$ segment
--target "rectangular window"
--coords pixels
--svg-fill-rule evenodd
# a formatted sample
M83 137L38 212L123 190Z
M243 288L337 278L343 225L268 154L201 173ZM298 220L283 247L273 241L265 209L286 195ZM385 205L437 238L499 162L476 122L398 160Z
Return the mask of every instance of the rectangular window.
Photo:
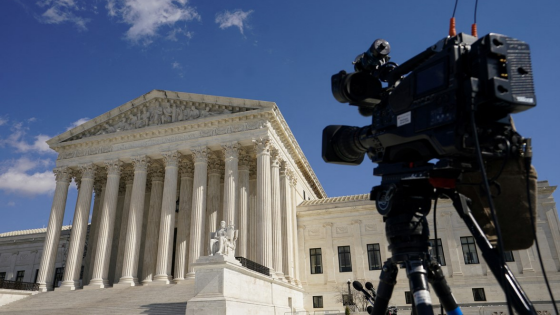
M514 262L513 252L511 251L504 251L504 258L505 262Z
M353 298L354 297L350 294L344 294L342 295L343 299L343 306L345 306L354 305Z
M475 244L474 237L471 236L467 237L460 237L464 258L465 265L466 264L477 264L480 262L479 261Z
M0 272L0 281L1 281L5 280L6 274L6 272Z
M367 247L368 254L369 270L380 270L381 268L381 264L380 247L378 243L376 244L368 244Z
M25 274L25 270L19 270L21 271L17 271L17 273L15 281L18 282L22 282Z
M406 304L413 304L413 297L410 291L405 291L405 300Z
M323 296L313 296L313 308L323 308Z
M475 301L486 301L485 293L483 288L474 288L472 289L474 300Z
M322 266L322 255L321 248L312 248L314 249L310 249L310 260L311 274L321 274L323 273Z
M338 248L339 268L339 272L350 272L352 271L351 258L350 250L350 246L339 246Z
M441 266L445 266L446 264L443 250L442 243L440 238L438 238L437 241L437 245L438 255L437 260L438 262ZM430 239L430 246L429 253L432 257L436 257L435 245L435 241L434 239Z

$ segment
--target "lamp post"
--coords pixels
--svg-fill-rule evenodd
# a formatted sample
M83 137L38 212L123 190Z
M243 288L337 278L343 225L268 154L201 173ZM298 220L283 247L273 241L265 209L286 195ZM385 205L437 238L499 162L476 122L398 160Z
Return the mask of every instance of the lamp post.
M348 293L349 297L351 295L351 291L350 287L351 281L349 278L347 281L348 289Z

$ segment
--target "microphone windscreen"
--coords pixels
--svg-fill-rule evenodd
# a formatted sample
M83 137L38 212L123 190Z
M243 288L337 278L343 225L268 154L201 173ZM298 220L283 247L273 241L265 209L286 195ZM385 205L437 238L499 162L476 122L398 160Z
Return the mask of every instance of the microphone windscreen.
M373 286L371 282L367 282L366 281L365 286L368 290L372 290L373 288Z
M363 287L361 283L358 281L354 281L353 283L353 287L357 290L359 291L363 291Z

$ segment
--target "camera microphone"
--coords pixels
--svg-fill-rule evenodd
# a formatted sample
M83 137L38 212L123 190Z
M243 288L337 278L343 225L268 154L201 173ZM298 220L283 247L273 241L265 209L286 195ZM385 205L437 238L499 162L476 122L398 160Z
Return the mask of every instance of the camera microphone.
M366 281L365 286L368 290L372 292L372 295L375 300L376 296L376 293L374 288L371 282L367 282Z
M359 281L353 281L352 286L353 284L354 289L361 292L365 295L368 300L373 300L373 297L366 291L364 289L362 285Z

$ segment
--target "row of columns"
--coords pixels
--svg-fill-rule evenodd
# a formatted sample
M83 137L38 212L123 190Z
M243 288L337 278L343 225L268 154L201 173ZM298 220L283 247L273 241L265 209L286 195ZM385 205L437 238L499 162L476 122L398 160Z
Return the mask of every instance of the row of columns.
M113 239L118 241L117 259L112 260L115 265L115 286L134 286L152 283L169 284L194 277L193 263L201 256L205 255L209 233L217 229L218 215L229 224L235 224L239 232L237 255L248 258L271 269L274 277L299 285L297 273L297 244L295 206L295 177L282 161L278 151L272 148L268 139L255 140L256 172L251 174L251 155L236 142L223 145L225 171L216 166L221 164L207 147L191 148L192 159L183 158L177 151L163 153L164 169L153 167L146 230L141 280L138 273L142 232L150 159L144 155L132 158L133 170L123 172L123 163L118 160L105 162L106 179L102 185L100 199L97 187L93 216L88 249L89 268L83 272L91 279L85 288L104 288L109 286L109 266ZM75 179L79 187L68 254L61 289L78 289L89 216L96 174L101 168L93 164L79 166ZM51 289L54 266L69 184L73 174L68 167L54 169L56 186L38 278L41 292ZM177 190L180 198L177 231L175 273L173 278L171 273ZM125 182L123 211L119 229L114 229L121 179ZM223 204L220 205L219 191L223 191ZM222 173L224 177L222 190L220 189ZM117 236L112 234L115 230L120 231Z

